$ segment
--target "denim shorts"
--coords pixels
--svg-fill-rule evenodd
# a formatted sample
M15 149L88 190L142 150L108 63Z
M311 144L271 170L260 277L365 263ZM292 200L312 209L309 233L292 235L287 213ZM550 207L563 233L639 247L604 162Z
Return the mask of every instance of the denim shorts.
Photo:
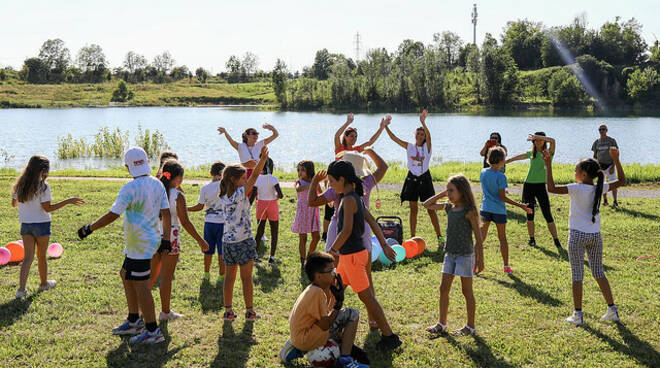
M25 236L32 236L38 238L51 235L51 222L45 222L41 223L21 223L20 235Z
M473 277L474 268L475 264L475 257L474 253L469 255L462 256L456 255L452 255L446 252L444 259L442 273L450 274L463 277Z
M255 238L249 238L242 241L233 243L223 242L223 263L228 266L241 265L247 264L257 258L256 243Z
M507 222L507 215L505 214L497 214L490 212L484 211L480 211L480 214L482 222L493 222L497 224L506 224Z

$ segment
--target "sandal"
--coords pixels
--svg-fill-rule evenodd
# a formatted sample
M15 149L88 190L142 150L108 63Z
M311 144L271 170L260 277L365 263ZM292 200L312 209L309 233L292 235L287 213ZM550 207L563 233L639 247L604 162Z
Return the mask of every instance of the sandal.
M248 310L245 315L246 321L253 322L261 318L261 315L256 312L257 311L252 310Z
M463 325L465 326L461 329L453 331L454 336L455 335L462 336L468 336L475 335L476 328L471 328L471 327L467 325Z
M237 319L237 314L233 311L227 311L223 313L223 318L225 321L232 322Z
M430 326L425 329L428 332L434 334L443 334L447 333L447 325L443 325L442 323L438 322L433 326Z

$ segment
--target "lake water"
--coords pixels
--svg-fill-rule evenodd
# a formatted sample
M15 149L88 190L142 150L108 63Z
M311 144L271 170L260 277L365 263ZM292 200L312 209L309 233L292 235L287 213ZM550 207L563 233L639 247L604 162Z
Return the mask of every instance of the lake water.
M41 153L50 157L53 168L101 168L120 165L120 161L82 160L57 160L57 138L70 132L75 138L85 137L89 142L100 126L118 127L131 133L131 144L139 124L144 129L159 129L170 147L177 153L185 166L192 167L220 160L231 163L238 161L238 156L223 136L217 135L216 126L224 126L238 142L245 128L254 127L261 133L260 138L266 138L270 133L260 127L265 123L272 123L279 131L281 136L270 145L270 152L275 164L284 169L293 169L295 163L303 159L329 163L333 158L333 136L336 130L345 120L345 115L315 112L279 112L227 107L135 107L129 108L14 109L0 109L0 150L4 149L15 158L0 157L0 166L22 168L32 154ZM593 156L589 148L598 136L597 127L604 122L609 126L609 135L617 140L622 151L621 157L624 163L660 164L660 156L653 155L655 143L660 142L660 117L591 117L479 116L456 114L431 114L427 120L432 137L434 163L451 161L480 162L479 152L491 131L499 131L511 155L522 153L532 146L526 139L528 134L541 130L557 140L556 161L572 164L581 158ZM390 128L403 140L414 141L414 129L420 125L416 114L394 114ZM358 129L358 143L364 142L377 130L382 114L357 114L353 126ZM405 161L405 151L397 145L384 132L374 146L376 150L387 161Z

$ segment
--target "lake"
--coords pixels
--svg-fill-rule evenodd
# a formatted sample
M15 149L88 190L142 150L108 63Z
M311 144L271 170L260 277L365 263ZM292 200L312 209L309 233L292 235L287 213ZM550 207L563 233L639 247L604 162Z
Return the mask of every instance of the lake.
M116 160L57 160L57 138L70 133L76 138L82 137L90 141L100 126L130 130L132 144L139 125L144 129L158 129L186 167L193 167L219 160L229 163L238 161L238 156L223 136L217 135L216 126L224 126L235 140L240 141L241 133L248 127L258 128L262 139L271 133L260 127L265 123L272 123L279 131L281 136L270 145L270 153L276 165L283 169L292 169L299 160L306 159L326 163L333 159L333 136L336 130L345 120L345 115L321 112L290 112L262 111L252 108L220 107L119 107L115 108L27 109L0 109L0 150L5 149L14 158L0 157L0 166L22 168L32 154L41 153L50 157L53 168L104 168L122 164ZM591 145L598 136L597 127L604 123L609 126L609 134L619 142L623 163L660 164L660 157L651 154L655 143L660 142L660 117L482 116L455 114L431 114L427 120L432 137L433 159L435 164L448 161L481 162L480 150L492 131L499 131L511 155L522 153L532 146L525 139L530 132L543 131L557 140L556 162L572 163L583 157L591 157ZM414 129L419 126L418 116L414 114L392 114L391 130L403 140L414 141ZM377 129L383 114L357 114L353 126L358 129L358 144L366 141ZM405 151L396 145L384 131L375 145L376 151L387 161L405 161Z

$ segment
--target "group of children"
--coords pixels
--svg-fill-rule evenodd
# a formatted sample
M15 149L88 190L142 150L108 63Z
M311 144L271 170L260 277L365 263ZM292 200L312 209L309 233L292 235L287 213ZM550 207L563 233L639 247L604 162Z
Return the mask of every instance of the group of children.
M218 253L219 272L218 281L223 281L224 321L233 321L238 317L232 305L236 273L240 274L247 322L261 318L254 307L252 273L267 220L271 229L271 246L268 264L274 266L278 234L279 208L277 202L283 195L277 179L272 175L273 167L266 144L262 144L250 174L241 164L227 165L217 161L210 167L212 181L201 188L197 204L188 208L181 185L185 171L174 153L163 153L157 177L152 177L148 157L142 148L131 148L124 154L124 163L134 179L122 187L111 209L96 221L80 228L77 233L81 240L124 215L125 258L120 271L128 307L127 319L112 332L119 335L134 335L130 342L157 343L165 340L157 324L151 289L160 276L161 311L158 320L173 320L183 316L170 309L172 281L181 250L180 229L184 228L198 244L204 255L204 279L209 280L213 253ZM388 128L391 117L384 118L374 140L383 129L408 152L410 172L403 189L411 204L422 198L445 253L440 290L438 323L425 329L432 333L446 333L450 289L455 276L460 276L467 307L467 323L455 334L474 335L476 303L473 292L472 277L484 269L483 245L491 221L496 224L505 273L511 273L506 234L506 203L519 207L532 217L535 198L541 202L547 184L547 192L570 195L570 209L568 250L573 282L574 314L566 320L575 324L583 324L582 303L583 256L587 253L590 267L608 305L604 320L616 321L619 317L608 282L603 273L599 207L601 194L626 184L616 147L609 150L619 179L606 184L597 161L593 158L580 161L575 168L575 185L555 186L552 174L553 139L539 133L529 136L533 150L507 160L505 149L497 146L487 149L486 160L489 166L480 175L483 197L479 211L468 179L463 174L448 178L445 191L435 195L424 178L429 173L430 137L424 111L420 117L423 126L417 130L414 144L399 140ZM316 172L312 161L301 161L297 166L296 194L298 201L291 231L298 234L300 263L311 283L297 299L290 316L291 337L280 352L281 360L287 362L324 345L329 338L340 339L340 366L362 367L369 363L365 353L353 345L360 313L355 309L343 307L345 286L350 286L366 307L370 328L382 330L379 348L392 350L403 343L392 330L376 297L371 271L371 230L375 234L387 258L394 259L394 253L369 210L370 192L384 176L388 166L370 146L352 146L358 134L350 128L344 138L352 139L350 146L343 141L328 169ZM50 233L50 213L69 204L84 204L83 199L75 197L53 204L48 182L49 162L45 156L33 156L14 186L12 204L19 207L19 218L26 254L21 269L17 298L25 298L27 277L36 247L42 291L55 287L55 281L48 280L45 253ZM523 196L522 204L507 197L507 180L503 170L504 164L525 157L530 159L530 184L544 183ZM321 228L319 207L333 203L334 211L327 231L326 252L316 252ZM189 220L188 212L206 210L203 237ZM437 210L444 210L447 216L446 243L439 230ZM257 197L256 214L258 223L256 237L252 234L251 197ZM369 156L377 167L373 173L364 168ZM557 246L561 247L552 221L547 222ZM327 190L321 191L322 182L327 182ZM307 248L308 233L312 240Z

